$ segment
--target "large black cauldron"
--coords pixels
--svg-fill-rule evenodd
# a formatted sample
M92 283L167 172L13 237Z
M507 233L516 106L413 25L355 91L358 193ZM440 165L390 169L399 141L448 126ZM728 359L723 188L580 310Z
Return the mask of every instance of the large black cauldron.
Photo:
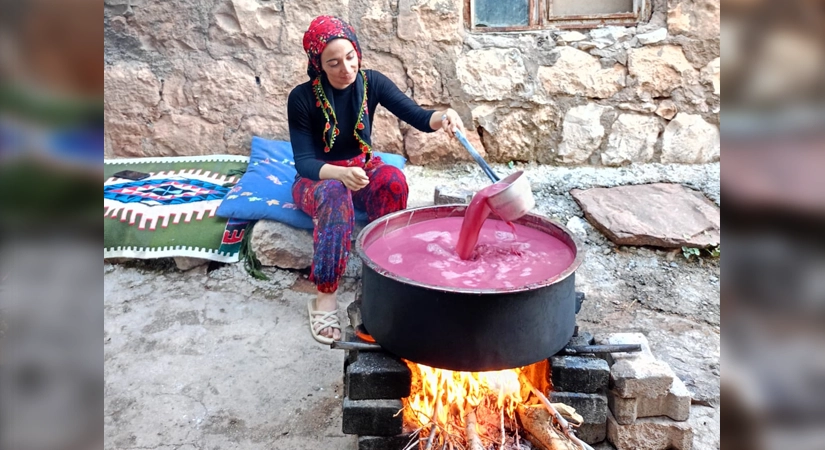
M383 234L412 224L437 218L463 216L466 205L447 205L409 209L384 216L364 228L356 239L356 251L363 263L361 316L366 329L384 349L408 360L434 367L459 371L485 371L506 369L532 364L555 354L567 344L574 332L576 307L574 284L575 271L583 260L576 241L566 228L546 218L530 213L515 222L540 230L561 240L574 251L575 259L569 267L554 278L516 289L474 289L448 288L425 284L387 272L369 259L364 250Z

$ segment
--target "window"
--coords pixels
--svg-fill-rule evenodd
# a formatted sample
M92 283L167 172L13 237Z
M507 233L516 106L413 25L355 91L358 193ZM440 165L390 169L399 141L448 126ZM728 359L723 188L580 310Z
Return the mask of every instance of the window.
M473 31L513 31L537 29L549 27L566 28L591 28L608 25L633 25L649 16L650 0L466 0L467 20Z

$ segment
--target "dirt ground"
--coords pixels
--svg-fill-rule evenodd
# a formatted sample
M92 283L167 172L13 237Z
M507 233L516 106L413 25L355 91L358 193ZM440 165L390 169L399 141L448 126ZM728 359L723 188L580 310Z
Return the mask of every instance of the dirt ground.
M105 448L110 449L156 448L161 449L357 449L356 437L341 434L342 352L330 350L312 340L307 326L306 305L314 291L303 272L267 268L268 282L250 278L239 264L202 266L182 273L168 260L104 263ZM537 202L536 212L555 219L580 236L586 256L576 275L576 288L587 296L577 320L581 329L595 334L611 332L641 332L648 336L654 355L670 364L694 396L690 421L695 431L694 450L719 449L720 311L720 263L709 256L685 258L681 250L667 251L652 248L616 247L585 221L569 189L672 181L698 189L719 205L719 164L696 166L669 166L653 164L629 168L560 168L544 166L495 167L500 174L523 168L532 182ZM475 190L487 184L479 168L465 164L441 169L408 166L405 170L411 187L410 207L432 204L434 187L445 186ZM355 278L345 279L339 292L341 310L354 299ZM599 449L613 448L603 443Z

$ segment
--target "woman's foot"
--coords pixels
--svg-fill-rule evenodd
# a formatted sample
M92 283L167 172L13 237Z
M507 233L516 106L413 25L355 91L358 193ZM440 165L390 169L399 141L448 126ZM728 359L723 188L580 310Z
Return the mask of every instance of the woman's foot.
M329 343L333 340L340 340L341 332L340 325L337 316L337 300L336 293L326 293L318 292L316 299L310 302L309 312L310 316L310 325L313 331L313 336L322 343Z

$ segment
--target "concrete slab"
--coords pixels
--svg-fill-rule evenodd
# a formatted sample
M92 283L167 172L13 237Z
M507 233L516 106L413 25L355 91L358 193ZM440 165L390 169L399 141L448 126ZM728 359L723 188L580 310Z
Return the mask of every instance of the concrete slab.
M341 430L342 376L344 352L331 350L314 341L308 332L305 304L313 295L289 289L299 275L281 271L269 273L277 277L267 283L251 279L236 264L206 274L164 274L148 280L137 270L115 265L112 272L123 272L118 276L106 277L104 292L104 324L105 394L104 417L106 448L187 448L314 450L320 448L357 449L357 437L344 435ZM339 297L342 307L354 298L350 282Z

